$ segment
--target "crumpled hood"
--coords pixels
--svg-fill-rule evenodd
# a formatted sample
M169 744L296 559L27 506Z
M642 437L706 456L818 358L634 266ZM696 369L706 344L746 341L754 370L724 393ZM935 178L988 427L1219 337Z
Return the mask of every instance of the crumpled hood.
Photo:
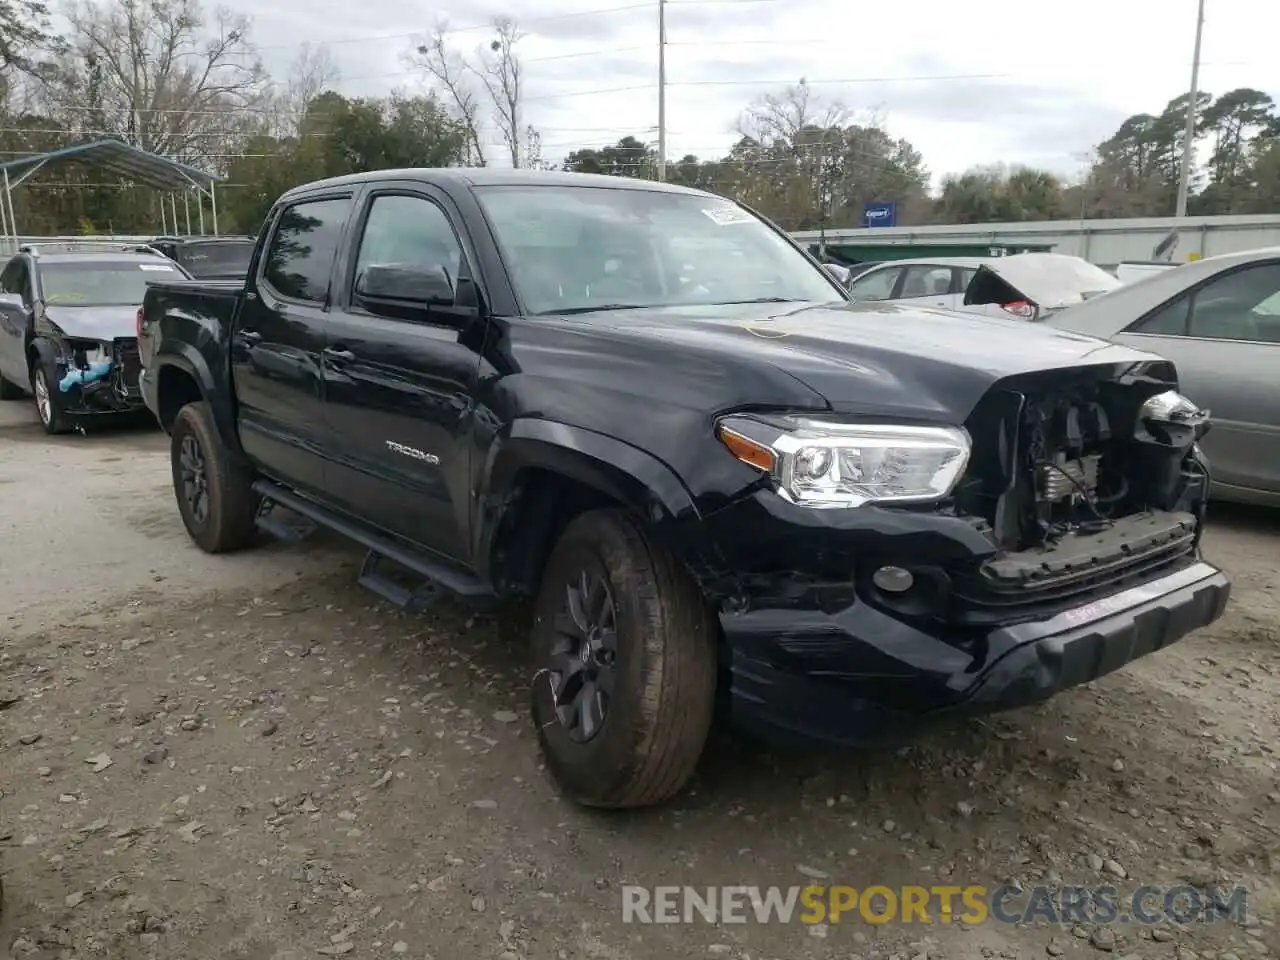
M1028 323L878 302L809 306L781 304L698 307L608 312L571 318L621 337L661 338L677 349L684 347L723 357L725 363L765 362L785 372L820 395L836 410L956 423L963 422L985 392L1002 379L1035 372L1096 365L1122 369L1154 363L1156 377L1173 377L1172 366L1157 356L1087 336Z
M1027 253L995 258L981 266L966 290L964 300L965 305L1005 303L1023 299L1040 307L1042 313L1061 309L1123 285L1118 279L1080 257L1048 253Z
M68 337L107 341L117 338L133 338L136 334L136 318L137 306L119 306L81 307L50 304L45 307L46 318Z

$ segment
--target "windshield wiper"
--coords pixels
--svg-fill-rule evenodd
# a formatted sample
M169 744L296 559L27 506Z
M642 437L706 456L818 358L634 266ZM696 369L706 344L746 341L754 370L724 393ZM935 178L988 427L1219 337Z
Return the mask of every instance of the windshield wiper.
M764 304L771 303L792 303L809 302L798 298L776 297L760 297L758 298L716 302L712 305Z
M541 311L534 315L540 316L577 315L598 312L637 309L645 309L647 305L640 304L611 303L598 305L574 307Z

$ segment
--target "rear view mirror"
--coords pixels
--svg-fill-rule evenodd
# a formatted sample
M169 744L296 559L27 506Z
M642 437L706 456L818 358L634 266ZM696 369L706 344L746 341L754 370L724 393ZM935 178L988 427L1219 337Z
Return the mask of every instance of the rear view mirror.
M25 304L21 295L14 293L4 292L0 294L0 307L5 307L25 310Z
M370 265L358 276L354 293L361 299L373 301L392 301L407 305L435 306L446 306L453 305L455 297L454 287L447 270L441 265L432 265L425 267L414 267L402 265Z

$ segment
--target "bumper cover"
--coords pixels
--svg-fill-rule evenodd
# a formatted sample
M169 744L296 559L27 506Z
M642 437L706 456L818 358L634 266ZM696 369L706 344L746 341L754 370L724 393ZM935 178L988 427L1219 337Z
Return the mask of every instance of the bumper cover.
M852 745L898 740L940 721L1042 702L1058 692L1105 675L1220 618L1231 594L1229 579L1213 565L1197 560L1165 575L1044 619L997 628L961 643L949 643L858 601L840 611L764 609L720 615L727 649L733 719L744 728L774 738Z

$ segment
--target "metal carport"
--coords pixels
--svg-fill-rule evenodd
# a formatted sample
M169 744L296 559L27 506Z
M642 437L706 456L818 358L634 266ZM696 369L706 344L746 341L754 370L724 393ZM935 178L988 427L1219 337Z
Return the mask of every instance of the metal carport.
M17 247L19 237L11 192L35 174L55 166L76 166L96 168L119 177L124 181L168 193L169 211L165 209L165 196L161 197L161 234L178 233L178 212L176 195L182 192L187 232L191 233L191 217L187 200L192 191L200 198L208 197L211 209L213 235L218 234L216 185L222 178L177 161L138 148L116 139L103 139L0 163L0 245ZM199 233L204 234L204 203L197 203Z

